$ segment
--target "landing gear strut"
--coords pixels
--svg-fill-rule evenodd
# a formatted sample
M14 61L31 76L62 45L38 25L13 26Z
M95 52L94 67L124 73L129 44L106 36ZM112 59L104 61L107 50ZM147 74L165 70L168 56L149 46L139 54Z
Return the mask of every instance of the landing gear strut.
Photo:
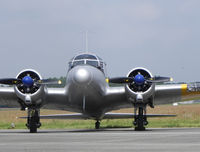
M37 109L28 109L28 113L27 124L26 125L28 129L29 127L30 133L36 133L37 131L37 127L38 129L41 125L40 120L39 114L40 116L40 111Z
M97 120L95 124L95 129L100 129L100 121Z
M145 129L144 125L145 127L148 123L146 115L146 107L136 107L134 110L135 115L135 119L133 123L135 126L135 130L138 131L144 131ZM138 115L137 112L137 108L138 110Z

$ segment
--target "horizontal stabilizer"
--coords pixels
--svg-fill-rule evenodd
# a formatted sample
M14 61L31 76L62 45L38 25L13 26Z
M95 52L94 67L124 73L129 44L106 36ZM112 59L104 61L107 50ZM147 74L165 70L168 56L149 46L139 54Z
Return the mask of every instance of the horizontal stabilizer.
M75 113L77 114L62 114L46 115L42 115L41 114L40 119L93 119L85 115L80 113ZM104 119L121 119L134 118L135 115L130 113L106 113L103 118ZM177 115L161 114L148 114L145 116L150 117L174 117ZM20 117L18 118L22 118L26 119L28 117Z
M75 113L77 114L61 114L47 115L42 115L41 114L40 119L88 119L90 118L80 113ZM26 119L28 117L20 117L18 118L22 118Z
M106 113L104 117L102 118L105 119L121 119L134 118L135 115L131 113ZM162 114L146 114L147 117L174 117L177 115Z

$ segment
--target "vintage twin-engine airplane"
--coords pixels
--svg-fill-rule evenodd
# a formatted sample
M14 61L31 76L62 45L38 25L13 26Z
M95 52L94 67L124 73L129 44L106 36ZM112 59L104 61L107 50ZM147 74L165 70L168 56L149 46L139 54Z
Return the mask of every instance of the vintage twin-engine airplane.
M34 70L29 69L21 71L16 78L10 78L0 79L0 84L13 85L15 87L0 87L0 104L8 105L14 107L20 106L23 111L26 107L28 110L28 116L23 118L27 118L27 126L30 130L30 133L37 132L37 128L41 127L40 119L96 119L95 128L99 130L100 124L100 120L105 119L130 118L134 118L135 130L145 130L145 125L148 125L147 117L157 117L174 116L172 115L150 115L146 114L146 107L149 106L153 108L155 104L167 104L191 98L195 96L200 96L199 87L200 89L198 82L192 85L182 84L163 84L162 82L168 82L172 78L166 77L154 77L147 69L139 67L131 70L126 77L111 78L107 78L105 72L105 64L101 58L93 54L87 53L83 53L74 57L69 63L69 68L66 79L66 86L63 88L48 88L46 84L55 83L47 79L42 79L39 73ZM76 114L70 114L52 115L40 116L40 108L50 109L54 109L67 110L79 113ZM110 111L126 107L134 107L134 114L122 113L107 113ZM116 87L109 86L109 83L125 84L124 85ZM157 83L162 83L158 85Z

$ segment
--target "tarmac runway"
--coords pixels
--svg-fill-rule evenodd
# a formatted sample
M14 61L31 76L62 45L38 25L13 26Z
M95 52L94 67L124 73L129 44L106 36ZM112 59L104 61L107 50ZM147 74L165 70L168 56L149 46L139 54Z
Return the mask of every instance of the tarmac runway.
M200 128L183 128L147 129L147 131L136 131L132 128L128 129L124 128L116 129L103 129L98 131L94 130L38 130L38 133L31 134L26 130L0 130L0 151L5 152L47 152L73 152L77 151L84 152L96 152L94 151L103 152L107 151L112 152L125 152L129 151L134 152L187 152L200 151Z

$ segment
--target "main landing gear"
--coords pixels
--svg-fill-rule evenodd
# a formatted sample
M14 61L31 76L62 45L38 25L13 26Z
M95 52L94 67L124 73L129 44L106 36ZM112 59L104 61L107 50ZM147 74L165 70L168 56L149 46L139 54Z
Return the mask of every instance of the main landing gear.
M138 131L144 131L145 129L145 127L148 123L146 115L146 107L135 107L134 112L135 116L134 120L135 119L133 123L135 126L135 130ZM137 113L138 110L138 115Z
M40 116L40 110L38 109L28 109L28 113L27 124L26 125L28 129L29 127L30 133L36 133L37 131L37 127L38 129L41 125L40 120L39 114Z
M95 124L95 129L100 129L100 121L98 119Z

